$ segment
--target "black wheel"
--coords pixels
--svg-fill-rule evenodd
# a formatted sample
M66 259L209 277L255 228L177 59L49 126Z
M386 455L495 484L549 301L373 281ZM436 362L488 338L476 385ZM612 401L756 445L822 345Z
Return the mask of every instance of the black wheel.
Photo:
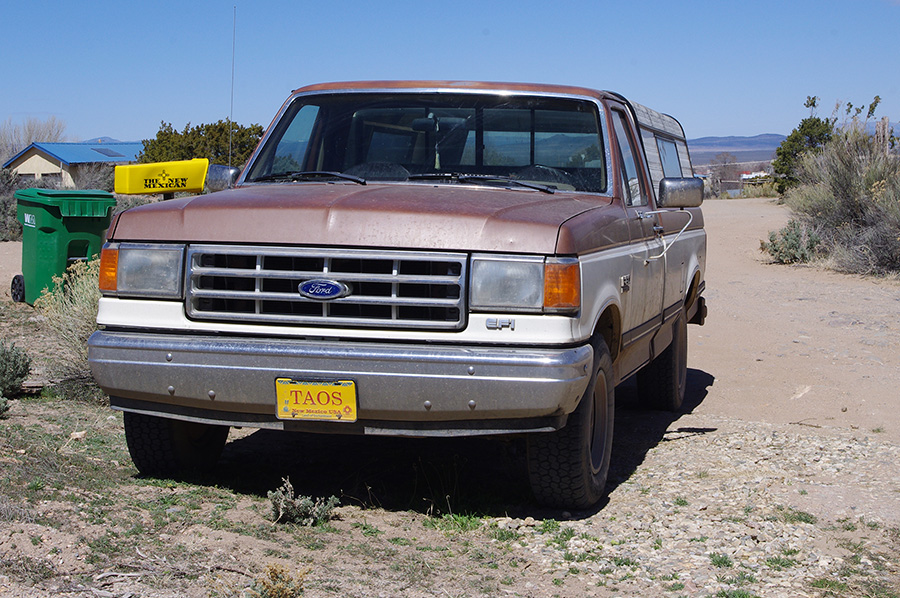
M133 462L141 474L152 476L170 476L182 473L198 473L215 465L227 440L229 428L224 426L183 421L129 412L124 412L124 423L126 440Z
M529 435L527 457L530 483L536 500L542 505L567 509L586 509L594 505L604 496L612 446L615 401L611 357L605 342L600 338L592 343L594 350L593 372L587 388L576 409L569 416L566 426L555 432Z
M688 351L686 319L682 312L673 325L673 339L670 345L637 374L638 397L642 406L649 409L672 411L678 411L681 407L685 396L687 372L687 355Z
M13 277L11 285L11 297L14 302L25 302L25 284L23 275L20 274Z

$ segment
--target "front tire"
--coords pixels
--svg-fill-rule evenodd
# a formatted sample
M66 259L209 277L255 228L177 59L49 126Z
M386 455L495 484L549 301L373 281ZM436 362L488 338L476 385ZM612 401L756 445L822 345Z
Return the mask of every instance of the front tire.
M198 473L213 467L217 461L226 442L229 430L228 426L223 426L178 420L130 412L124 412L124 423L126 440L133 462L142 475L164 477L187 473Z
M533 434L528 437L527 457L530 483L537 502L545 506L566 509L587 509L599 502L604 496L612 446L615 403L611 356L604 340L599 338L592 342L594 350L593 371L588 386L577 407L569 416L567 423L562 429L549 433Z
M673 325L673 340L667 348L636 374L639 400L643 408L675 412L681 408L685 396L687 373L687 355L688 351L686 317L682 312Z

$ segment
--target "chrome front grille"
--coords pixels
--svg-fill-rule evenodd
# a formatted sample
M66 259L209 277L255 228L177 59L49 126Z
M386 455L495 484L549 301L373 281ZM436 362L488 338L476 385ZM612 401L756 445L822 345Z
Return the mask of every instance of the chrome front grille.
M191 245L188 250L186 309L189 317L194 319L278 324L457 330L465 325L465 285L467 256L458 253L414 252L204 245ZM349 295L331 300L310 299L300 294L298 288L303 282L321 279L335 281L350 287Z

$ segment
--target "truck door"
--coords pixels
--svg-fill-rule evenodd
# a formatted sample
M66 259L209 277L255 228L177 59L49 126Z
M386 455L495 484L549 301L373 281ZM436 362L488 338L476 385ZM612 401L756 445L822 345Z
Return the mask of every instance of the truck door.
M610 113L617 144L613 149L619 151L619 180L631 238L632 271L630 290L625 294L627 304L623 320L624 341L626 345L651 333L660 325L665 284L665 258L649 259L659 255L663 249L658 215L644 215L654 209L650 200L649 177L629 119L624 109L614 106Z

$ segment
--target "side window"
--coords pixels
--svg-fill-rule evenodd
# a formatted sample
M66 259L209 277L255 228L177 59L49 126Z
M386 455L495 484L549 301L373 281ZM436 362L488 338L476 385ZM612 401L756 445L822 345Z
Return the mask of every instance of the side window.
M674 141L657 137L657 146L659 151L664 177L669 177L682 178L682 172L678 154L678 150Z
M627 121L624 114L614 109L611 113L623 167L622 177L626 180L625 189L626 196L625 200L627 206L641 206L647 203L646 195L643 190L637 165L636 148L632 137L629 132Z

